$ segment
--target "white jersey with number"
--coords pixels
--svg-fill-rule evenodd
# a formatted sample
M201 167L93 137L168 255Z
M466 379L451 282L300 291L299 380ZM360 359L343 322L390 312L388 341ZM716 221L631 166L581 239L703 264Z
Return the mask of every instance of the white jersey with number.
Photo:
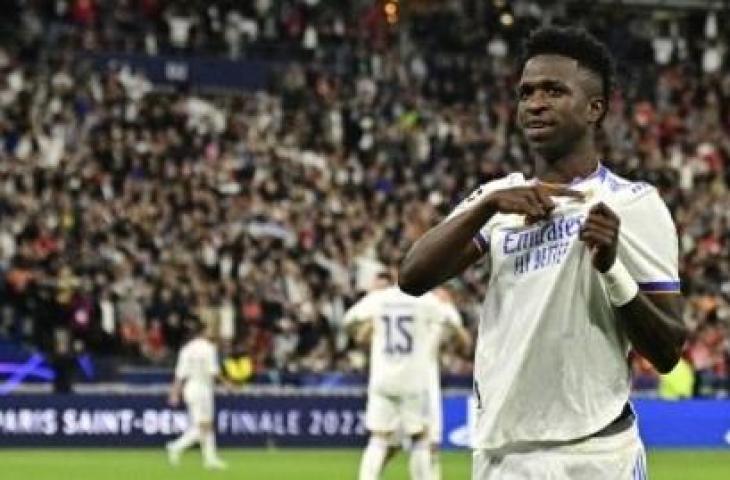
M520 442L576 439L599 431L619 415L630 394L630 374L627 357L630 346L626 333L621 329L607 295L602 277L592 265L589 249L577 236L591 206L602 201L621 218L618 257L638 283L642 291L675 293L679 291L677 235L670 214L655 188L647 184L629 182L601 166L593 175L573 183L570 188L584 192L585 200L554 196L557 205L549 220L526 226L523 215L495 214L481 229L474 241L487 256L491 272L480 320L475 360L476 425L473 446L479 449L503 448ZM453 216L473 205L475 200L498 189L532 184L519 173L482 185L454 211Z
M217 356L217 350L215 344L206 339L201 337L197 337L183 346L179 354L175 372L175 378L184 381L184 393L186 398L208 394L212 396L215 378L219 373L219 368Z
M444 309L441 301L431 294L415 297L406 294L396 287L390 287L385 289L370 292L352 307L345 315L345 324L361 321L371 321L373 326L370 361L369 390L389 395L396 395L426 390L437 359L437 349L434 345L433 336L435 330L440 330L440 326L445 320Z

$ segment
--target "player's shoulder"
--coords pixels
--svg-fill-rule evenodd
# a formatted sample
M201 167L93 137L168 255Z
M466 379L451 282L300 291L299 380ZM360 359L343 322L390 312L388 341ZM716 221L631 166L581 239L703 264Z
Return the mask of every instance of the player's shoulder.
M380 288L370 291L363 296L362 299L363 302L368 302L379 301L394 296L398 295L401 293L399 289L393 286L389 286L384 288Z
M192 340L185 342L181 347L178 353L179 357L182 357L188 355L192 348L194 348L192 341Z
M526 180L523 174L519 172L514 172L498 178L491 180L480 185L465 197L461 201L452 212L450 216L451 217L470 208L471 206L476 204L478 200L496 191L525 184Z
M418 297L417 297L419 302L425 305L430 306L440 305L441 303L437 296L432 292L430 291Z
M191 351L195 351L206 350L211 348L215 348L215 344L212 341L202 337L196 337L189 341L186 345L187 349Z
M404 294L396 287L387 287L385 288L379 288L366 293L353 305L352 310L360 312L364 309L378 308L384 303L386 303L394 298Z
M645 181L634 181L624 177L612 171L603 165L599 174L604 195L609 203L619 208L624 208L638 205L660 207L666 208L656 187Z
M523 173L519 172L513 172L481 184L464 199L464 203L469 203L497 190L523 185L526 181Z
M674 222L671 214L659 191L655 186L643 181L632 181L607 170L606 177L602 183L604 187L603 198L608 206L614 210L620 218L623 230L639 232L643 235L657 235L660 231L662 235L675 230Z

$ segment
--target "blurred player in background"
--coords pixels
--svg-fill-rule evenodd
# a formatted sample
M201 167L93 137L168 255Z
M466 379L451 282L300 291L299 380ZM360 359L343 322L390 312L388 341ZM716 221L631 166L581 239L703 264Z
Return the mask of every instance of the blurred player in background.
M475 359L474 386L477 405L472 480L551 478L577 480L646 479L645 454L629 403L630 381L628 354L632 347L663 373L669 372L678 361L687 332L679 316L678 242L674 222L656 189L644 183L633 183L614 174L601 164L595 136L608 107L614 65L606 47L585 31L572 28L544 28L533 33L526 44L526 55L518 88L517 120L534 155L534 179L517 172L481 186L448 217L415 243L402 263L399 283L404 292L420 296L486 256L491 273L480 322Z
M461 315L454 305L454 300L450 290L441 286L433 290L433 295L442 302L445 322L432 324L431 335L432 347L434 351L428 390L429 400L429 415L428 434L430 446L431 462L431 480L441 480L440 447L443 430L443 417L439 357L442 347L447 346L464 357L470 357L472 345L470 333L464 328ZM406 449L410 448L408 438L400 431L390 439L390 444L385 464L402 448Z
M179 438L167 444L168 457L171 464L178 465L183 451L199 442L201 446L204 467L210 469L224 469L228 466L217 456L214 427L214 389L216 380L226 381L220 375L217 351L212 330L197 319L191 319L190 324L195 336L182 347L179 354L175 371L175 378L169 393L169 404L174 407L180 404L181 395L187 407L189 416L189 427Z
M468 336L461 325L458 312L446 308L442 301L432 295L416 298L406 295L395 286L390 273L380 273L375 288L352 307L345 315L345 324L358 344L370 346L370 368L366 424L371 436L362 458L359 476L359 480L376 480L384 467L389 448L398 432L410 440L409 474L413 480L431 479L430 424L436 415L440 421L440 388L438 391L438 340L444 332L455 332L468 349Z

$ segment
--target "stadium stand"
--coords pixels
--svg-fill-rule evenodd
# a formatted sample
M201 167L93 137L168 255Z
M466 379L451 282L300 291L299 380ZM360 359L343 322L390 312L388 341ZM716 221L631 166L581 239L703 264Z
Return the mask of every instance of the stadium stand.
M408 17L385 13L384 2L353 1L347 10L336 0L183 1L12 1L16 7L0 20L0 345L14 355L39 351L56 359L67 349L105 364L125 365L122 375L142 366L168 367L185 334L185 319L192 314L218 326L224 350L251 365L251 378L264 382L298 382L335 372L358 375L366 364L341 329L342 316L382 265L396 262L420 230L438 220L475 186L514 168L531 173L525 145L513 127L512 88L522 34L548 17L556 23L581 20L606 41L624 66L604 129L604 161L622 174L657 185L673 213L680 235L685 319L694 332L685 354L695 373L695 395L726 395L730 387L730 192L730 74L726 72L729 12L668 8L650 16L630 8L612 12L580 2L413 2ZM264 62L266 87L255 92L216 88L191 78L153 83L154 73L141 68L164 56L200 61ZM474 268L453 285L459 308L473 330L487 272ZM658 378L640 358L634 359L638 387L655 388ZM444 355L446 373L469 376L471 363L449 352ZM121 62L91 61L123 54L146 58L137 69Z

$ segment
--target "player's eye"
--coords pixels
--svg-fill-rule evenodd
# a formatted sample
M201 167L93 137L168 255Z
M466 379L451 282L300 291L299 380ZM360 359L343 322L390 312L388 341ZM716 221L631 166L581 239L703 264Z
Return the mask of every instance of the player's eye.
M554 98L559 97L563 95L563 90L558 87L547 87L546 92L549 96Z

